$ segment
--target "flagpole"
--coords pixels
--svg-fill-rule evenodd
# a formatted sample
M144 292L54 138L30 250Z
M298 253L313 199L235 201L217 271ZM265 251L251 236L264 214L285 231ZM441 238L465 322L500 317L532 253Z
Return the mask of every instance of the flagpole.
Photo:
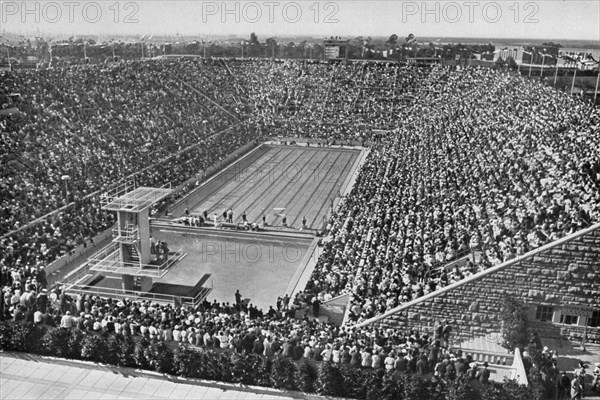
M574 70L574 73L572 83L570 94L571 96L573 93L574 87L576 75L577 69L576 67Z
M558 68L558 57L557 59L555 72L554 81L554 87L556 87L557 78Z
M544 77L543 76L543 70L545 59L545 55L546 54L542 55L542 63L540 73L540 78Z
M596 104L598 89L600 81L600 68L598 69L596 85L594 96L594 104Z

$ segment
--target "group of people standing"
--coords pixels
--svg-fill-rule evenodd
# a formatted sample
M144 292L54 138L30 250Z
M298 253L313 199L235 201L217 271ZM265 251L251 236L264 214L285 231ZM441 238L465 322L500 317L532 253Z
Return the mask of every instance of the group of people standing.
M587 365L580 361L578 366L573 372L572 378L567 375L567 371L563 371L561 376L557 381L557 400L570 399L583 399L586 392L585 380ZM600 362L596 362L594 370L592 371L593 379L588 391L589 394L593 394L600 395Z
M160 241L156 242L153 237L150 237L150 250L151 254L155 255L157 260L159 263L167 260L170 251L168 245L165 241Z

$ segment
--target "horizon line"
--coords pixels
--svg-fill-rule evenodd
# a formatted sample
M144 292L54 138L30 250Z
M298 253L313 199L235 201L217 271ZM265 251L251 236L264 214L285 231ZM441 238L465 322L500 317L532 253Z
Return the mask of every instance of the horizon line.
M470 36L472 35L461 36L423 35L424 36L415 35L418 41L418 37L429 39L433 38L446 39L475 39L483 41L505 40L538 41L542 40L555 42L560 41L578 41L593 42L596 48L600 49L600 43L596 39L557 37L502 37L480 36ZM66 32L51 33L40 31L14 31L4 28L1 36L8 34L19 35L30 34L38 37L64 35L78 36L115 37L123 36L127 37L138 36L148 34L148 32L126 33L117 33L113 34L99 33L88 33ZM301 38L308 37L314 39L325 39L329 37L340 37L346 39L352 39L360 37L385 38L393 35L367 35L345 34L337 34L313 36L306 34L270 33L268 34L260 34L267 38L273 37L286 38ZM216 34L202 33L183 33L179 32L171 33L164 32L151 34L156 37L176 36L187 37L203 37L242 38L249 35L254 32L242 33L220 33Z

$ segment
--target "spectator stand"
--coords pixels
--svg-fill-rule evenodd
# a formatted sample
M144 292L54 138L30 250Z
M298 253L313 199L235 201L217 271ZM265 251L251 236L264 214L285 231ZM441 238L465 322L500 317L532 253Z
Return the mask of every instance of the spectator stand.
M466 68L456 72L450 68L374 67L336 66L334 71L324 64L232 60L227 67L247 91L247 121L270 133L305 133L316 139L344 140L356 137L355 126L365 125L388 131L375 141L370 158L358 176L356 188L341 202L338 212L331 216L331 239L324 249L328 254L317 264L314 286L336 295L360 290L360 307L373 309L363 316L381 315L404 302L423 299L417 291L404 297L402 285L410 289L416 282L402 282L427 261L429 268L441 265L430 261L440 255L440 263L451 261L463 246L483 248L481 258L488 269L507 261L512 253L521 254L583 228L583 222L598 221L598 112L583 102L521 78L481 68ZM150 140L150 146L162 149L161 157L186 143L194 143L194 150L143 177L157 186L174 178L185 179L219 161L255 136L228 131L218 141L193 133L216 109L177 81L170 81L170 101L145 95L157 91L119 92L122 83L117 81L109 100L118 105L118 97L141 98L139 105L150 104L164 115L165 126L158 118L148 128L159 140ZM50 144L63 147L64 138L58 134L48 135L47 126L63 133L62 121L81 123L79 116L66 112L69 102L89 101L94 77L108 82L111 76L103 71L90 75L88 67L68 70L74 75L71 86L50 70L44 83L49 94L67 87L82 87L80 95L70 93L59 107L41 100L36 106L54 111L59 118L41 119L42 127L32 120L8 129L16 135L21 131ZM230 86L226 75L201 70L184 61L176 65L149 62L114 65L114 79L130 78L136 88L179 73L214 99L216 93ZM119 151L109 151L105 157L88 162L98 169L90 185L80 178L80 186L99 188L124 174L139 170L135 157L116 174L114 155L132 149L123 145L125 141L140 142L137 116L145 116L145 110L130 109L125 122L109 127L127 134L107 142ZM6 265L35 265L45 240L30 234L10 244ZM72 146L61 161L81 163L80 155L99 151L93 146L99 121L85 119L84 145ZM30 213L20 199L27 196L28 190L19 190L6 197L15 201L12 212L18 214L7 227L44 213ZM59 197L43 196L51 207L62 204L61 187L48 184L49 194ZM393 91L387 102L363 86L370 85ZM45 76L37 71L31 75L24 74L19 87ZM56 147L41 150L32 147L34 158L45 159ZM99 109L115 123L118 119L98 97ZM170 131L172 122L181 119L181 124L195 129ZM186 110L180 115L171 114L173 101ZM95 210L94 204L86 204L82 211L73 209L77 215ZM34 178L33 187L43 186L45 174ZM55 249L71 246L49 240L48 247ZM82 224L62 229L68 233L81 231ZM356 327L356 332L374 332L374 326ZM41 165L49 170L58 168L56 160ZM229 118L216 118L214 130ZM353 283L357 276L364 280L360 289ZM200 330L210 325L201 320L196 326ZM341 78L332 86L329 77L334 76ZM364 85L352 85L359 75ZM49 234L58 229L48 222ZM210 108L202 113L194 105ZM170 109L160 110L160 104L168 104ZM178 317L169 317L168 321L179 323ZM180 134L181 142L169 143ZM53 252L41 262L54 259ZM322 114L325 105L333 110ZM250 311L251 322L258 313ZM281 336L293 331L288 326ZM181 103L177 93L185 93ZM547 185L542 178L552 176ZM32 252L24 248L32 242Z
M385 323L388 318L405 313L414 313L415 307L426 305L429 300L435 301L445 296L450 292L467 286L500 272L507 270L513 266L520 267L531 261L543 256L547 252L557 248L570 242L600 229L600 222L592 226L559 239L535 249L523 255L515 257L500 264L480 271L470 276L452 283L439 289L412 300L404 303L381 314L368 319L359 320L354 326L356 328L377 327ZM462 340L475 341L477 336L481 336L484 331L480 329L478 333L470 329L463 329L459 331L456 326L453 331L453 337L461 338ZM552 337L542 329L556 331L561 327L557 324L552 324L546 327L539 326L538 328L541 335L545 337ZM591 329L586 326L572 325L568 325L569 329L571 333L580 332L586 329L591 337ZM429 330L422 321L420 329L424 331ZM470 321L468 327L478 327L480 326ZM449 314L446 318L453 318ZM465 314L468 318L471 314ZM598 328L593 328L596 332ZM433 318L429 316L427 318Z
M234 115L234 114L217 103L194 87L180 79L177 80L182 84L186 86L201 96L206 100L210 102L217 107L227 114L231 116L237 123L241 122L239 116Z

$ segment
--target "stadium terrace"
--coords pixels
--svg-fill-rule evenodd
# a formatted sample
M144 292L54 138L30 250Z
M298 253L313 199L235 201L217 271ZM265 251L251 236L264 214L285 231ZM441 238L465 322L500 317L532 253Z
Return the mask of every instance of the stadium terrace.
M579 343L600 343L600 115L597 105L505 69L432 65L422 66L383 62L314 62L306 60L173 58L0 72L0 98L17 113L0 114L2 157L0 243L0 317L6 332L27 327L43 335L80 333L107 341L133 340L131 345L181 356L185 350L232 359L308 361L322 383L328 368L342 368L345 374L379 371L391 380L415 376L446 391L462 379L488 386L505 368L510 379L513 358L523 361L532 386L542 370L553 381L548 393L562 390L556 354L541 345L552 334ZM157 283L174 285L213 282L196 302L166 301L106 292L69 291L68 269L78 257L89 257L112 239L127 262L146 266L145 277L122 284L133 293ZM495 291L477 293L466 288L495 279L495 287L524 310L536 334L526 339L525 354L512 348L488 363L463 349L468 338L499 333L505 303ZM108 194L134 180L138 188L170 188L146 205L147 217L137 217L122 204L111 208ZM469 321L433 306L461 290L466 296L452 304L468 309ZM268 249L251 274L243 275L254 254L238 252L249 248ZM591 369L572 371L591 389ZM332 392L314 387L319 393L365 397L364 392ZM249 286L220 286L237 275ZM169 260L168 270L183 265L176 280L166 281ZM297 249L292 262L280 255L287 247ZM276 384L281 388L309 390L310 386ZM131 242L147 240L134 255ZM210 260L226 251L224 263ZM142 235L131 224L149 229ZM545 290L534 285L548 281ZM158 269L155 280L148 268Z

